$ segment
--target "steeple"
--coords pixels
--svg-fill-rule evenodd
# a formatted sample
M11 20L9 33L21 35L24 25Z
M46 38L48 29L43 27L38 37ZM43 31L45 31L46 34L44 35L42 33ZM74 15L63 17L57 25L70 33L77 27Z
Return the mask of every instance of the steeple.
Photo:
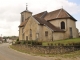
M20 13L27 12L32 14L33 13L29 11L27 6L28 6L26 2L26 10L25 10L22 12Z
M32 17L32 12L30 12L27 8L27 2L26 4L26 9L22 12L21 13L21 23L28 19L31 15Z

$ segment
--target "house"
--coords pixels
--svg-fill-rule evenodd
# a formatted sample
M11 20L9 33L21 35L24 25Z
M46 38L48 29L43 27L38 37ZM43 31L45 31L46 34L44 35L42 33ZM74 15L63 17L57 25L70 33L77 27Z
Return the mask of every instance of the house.
M78 30L76 27L76 22L77 20L73 17L66 11L62 8L54 11L49 12L45 11L37 14L36 15L32 15L32 11L31 13L26 7L26 10L22 12L21 13L21 22L19 26L19 40L30 40L45 41L52 41L66 39L71 38L75 38L79 37Z

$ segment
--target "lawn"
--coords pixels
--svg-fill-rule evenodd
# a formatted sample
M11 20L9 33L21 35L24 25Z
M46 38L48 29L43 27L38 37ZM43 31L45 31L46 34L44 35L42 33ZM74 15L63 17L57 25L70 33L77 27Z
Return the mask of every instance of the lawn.
M60 43L66 45L64 44L75 43L79 43L80 42L80 38L74 38L72 39L60 40L49 42L43 42L43 44L41 45L46 46L49 44L53 44L54 45Z

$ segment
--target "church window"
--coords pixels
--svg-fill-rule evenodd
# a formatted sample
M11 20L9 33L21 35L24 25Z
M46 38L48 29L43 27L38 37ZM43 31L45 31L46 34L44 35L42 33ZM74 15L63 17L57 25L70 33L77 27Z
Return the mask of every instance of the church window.
M48 31L45 31L45 36L48 36Z
M25 34L24 35L23 33L22 38L24 41Z
M30 28L30 37L32 37L32 30Z
M61 24L61 29L65 29L65 22L62 21Z

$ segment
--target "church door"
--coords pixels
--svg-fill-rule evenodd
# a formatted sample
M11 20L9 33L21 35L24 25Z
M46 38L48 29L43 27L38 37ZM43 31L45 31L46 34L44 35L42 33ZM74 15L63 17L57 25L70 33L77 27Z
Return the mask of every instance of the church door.
M26 36L26 40L28 41L28 36Z
M70 27L70 38L73 38L72 29L72 27Z

